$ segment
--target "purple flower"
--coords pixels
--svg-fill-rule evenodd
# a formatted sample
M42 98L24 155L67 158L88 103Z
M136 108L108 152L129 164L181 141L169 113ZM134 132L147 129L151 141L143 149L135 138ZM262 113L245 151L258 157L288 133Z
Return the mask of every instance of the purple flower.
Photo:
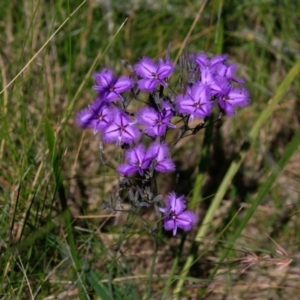
M218 84L218 81L223 79L225 70L221 70L222 66L225 66L225 62L227 58L227 55L225 54L213 56L212 58L208 58L206 54L195 54L194 57L195 61L199 68L200 72L200 82L209 88L211 96L213 96L220 92L220 88ZM220 74L218 71L220 68Z
M232 80L242 84L244 81L241 79L236 78L234 77L237 66L236 64L221 64L217 67L216 71L218 75L227 78L228 80Z
M211 112L213 105L212 101L210 101L210 91L207 86L201 83L197 83L192 87L187 87L186 94L184 95L178 95L175 100L176 108L178 112L186 115L190 115L189 122L193 121L194 117L200 118L204 118L208 116Z
M165 105L164 104L161 112L160 112L151 107L147 106L139 110L136 115L138 123L145 126L145 128L143 132L147 134L152 137L159 137L165 134L167 127L173 128L177 128L174 124L170 123L171 117L172 119L173 114L170 108L170 105L166 104Z
M137 75L141 78L138 82L138 89L150 92L154 90L157 84L160 84L166 88L167 84L164 79L170 76L176 67L173 65L172 61L167 59L165 63L161 58L156 65L152 59L145 57L143 57L140 62L134 65L133 69Z
M112 121L110 125L104 130L103 135L103 140L106 142L111 142L116 141L116 145L119 146L122 142L130 144L134 141L138 140L140 136L140 132L138 128L133 124L136 122L131 122L130 117L118 109L115 109L113 114L112 117Z
M225 113L226 115L230 116L235 114L235 112L234 107L237 106L241 107L249 105L250 101L250 97L248 91L244 88L236 88L232 86L234 85L227 83L228 84L224 83L223 82L222 91L218 96L218 103L220 107Z
M169 102L165 100L163 103L162 109L163 115L164 113L165 118L169 118L171 119L174 115L173 107L172 106ZM172 124L171 128L172 127L173 129L173 125L175 129L176 127L176 126Z
M164 143L153 142L150 146L147 153L147 157L153 159L154 161L154 169L157 171L162 173L171 172L175 170L175 165L172 160L171 158L167 157L169 153L169 151L168 146Z
M229 64L221 63L223 64L219 64L216 69L216 73L220 76L225 78L231 81L234 81L240 84L244 84L244 80L240 78L234 77L237 66L236 64Z
M110 123L112 119L111 114L111 109L105 103L101 103L97 101L96 100L93 104L82 110L77 113L77 122L80 127L85 128L94 128L94 134L95 134L100 130L102 130L107 127Z
M93 77L95 78L96 84L93 88L99 93L99 98L103 100L103 101L112 102L115 100L119 99L123 100L121 93L133 87L134 83L133 79L130 78L126 76L116 77L114 76L113 71L107 69L103 69L101 73L94 73Z
M222 89L220 86L220 81L223 82L224 80L228 81L228 80L209 69L203 69L201 72L200 80L199 83L202 84L209 93L210 97L212 97L216 95L222 91Z
M136 171L138 171L141 176L143 176L144 172L144 170L148 168L150 164L152 159L150 157L146 157L146 151L143 145L141 144L140 144L135 147L126 151L126 155L125 153L127 163L121 164L117 169L118 172L123 175L126 176L130 175Z
M202 54L197 54L195 55L196 59L196 62L200 68L201 71L205 70L203 69L208 69L212 71L220 64L221 64L225 62L227 58L227 55L225 54L213 56L212 58L208 58L206 54L200 53Z
M168 230L173 230L173 236L175 236L177 232L177 228L182 228L185 232L191 230L192 226L196 225L198 219L196 214L186 209L186 205L185 203L184 196L176 197L176 193L172 192L167 195L167 202L165 208L159 208L159 210L165 214L164 222L164 226L165 230L170 231Z

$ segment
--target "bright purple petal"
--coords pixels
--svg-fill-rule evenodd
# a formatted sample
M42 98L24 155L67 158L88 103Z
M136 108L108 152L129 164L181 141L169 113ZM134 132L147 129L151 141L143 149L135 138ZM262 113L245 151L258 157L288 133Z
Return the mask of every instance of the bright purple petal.
M169 151L168 147L167 145L163 143L153 142L150 146L148 150L147 155L149 157L155 158L158 162L163 160L168 155Z
M220 64L224 63L228 57L228 55L226 54L220 54L222 55L217 55L212 57L210 60L210 65L211 67L215 67Z
M250 97L248 91L244 88L233 88L228 94L228 99L227 101L233 105L241 107L249 105L250 101Z
M164 114L165 118L167 118L171 119L174 115L173 108L171 104L169 102L165 101L163 103L162 110Z
M167 127L167 126L163 124L161 125L156 126L152 127L149 127L145 128L143 132L152 137L159 137L165 134Z
M155 165L155 170L162 173L166 173L175 171L176 167L172 159L171 158L167 158L162 160Z
M237 65L235 64L221 64L217 67L216 71L219 76L227 78L229 80L234 81L240 84L243 84L244 82L244 80L240 78L235 77L235 72L237 68Z
M166 206L174 213L176 214L176 215L181 213L186 208L185 199L184 201L184 196L176 197L176 194L173 192L172 192L167 195L167 202Z
M136 74L143 78L152 78L152 75L157 72L157 68L153 60L147 57L143 57L140 61L140 62L134 65L133 68Z
M233 106L229 103L228 102L221 99L218 103L219 105L225 113L226 115L231 116L235 114L235 111Z
M129 144L133 142L138 140L140 137L140 132L138 128L134 125L132 124L130 124L123 129L122 140L122 141Z
M94 121L95 117L96 117L94 112L89 108L86 108L79 111L76 116L76 120L79 127L84 128L89 128L94 127Z
M137 163L141 163L144 159L146 155L146 151L143 145L141 144L140 144L135 147L131 149L129 149L126 153L126 159L129 163L133 164Z
M134 84L134 80L131 78L127 76L122 76L118 78L113 86L114 91L117 93L121 93L132 88Z
M137 171L138 171L139 168L137 166L133 166L129 164L123 163L125 164L121 164L117 169L117 170L120 174L124 176L128 176L132 174Z
M175 67L172 61L167 59L165 63L161 58L158 63L157 71L157 75L161 80L166 78L170 76L173 72L175 69Z
M101 73L95 72L93 76L95 80L97 85L96 84L93 88L96 90L102 89L108 87L114 78L114 76L113 71L109 70L105 68L100 72Z
M193 108L193 100L189 98L190 97L185 95L179 94L175 99L175 105L176 109L179 113L186 114L191 114L193 111L192 106Z
M215 79L212 72L208 69L203 69L205 70L201 71L201 83L206 84L204 85L210 86L215 83Z
M169 172L173 172L176 168L174 163L171 158L167 157L169 154L169 150L168 146L164 143L153 142L150 146L147 152L147 158L155 160L156 163L155 163L154 167L156 171L164 173Z
M172 230L173 230L173 236L175 236L177 232L177 224L176 220L173 219L169 217L166 217L164 221L164 226L165 230L169 231Z
M145 79L147 78L138 80L138 88L143 91L151 92L155 89L156 85L160 82L156 79Z
M217 73L221 76L226 77L230 79L232 79L234 77L237 66L236 64L226 65L224 64L220 64L217 69Z
M158 113L154 108L147 106L145 106L137 112L136 117L139 124L149 126L154 126L158 117Z
M188 210L184 211L177 215L176 223L178 227L186 231L187 231L191 230L192 226L194 226L197 222L198 218L197 218L196 214Z
M198 64L200 68L205 68L209 66L209 60L206 54L200 53L202 54L197 54L195 55L196 59L196 63Z

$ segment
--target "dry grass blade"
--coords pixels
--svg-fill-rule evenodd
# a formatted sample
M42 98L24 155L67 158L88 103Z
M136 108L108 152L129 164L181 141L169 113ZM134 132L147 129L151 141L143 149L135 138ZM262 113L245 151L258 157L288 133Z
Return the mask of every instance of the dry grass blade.
M28 67L37 57L41 52L49 43L55 36L64 26L77 11L85 4L86 0L84 0L70 15L70 16L65 19L65 20L58 28L47 40L44 44L33 56L25 65L13 79L0 91L0 95L12 84L15 82L15 81Z

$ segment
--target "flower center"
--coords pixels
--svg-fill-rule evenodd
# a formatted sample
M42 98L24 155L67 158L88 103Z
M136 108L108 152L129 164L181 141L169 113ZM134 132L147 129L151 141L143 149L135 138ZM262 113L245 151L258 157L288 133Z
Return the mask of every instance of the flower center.
M158 79L158 77L156 73L151 73L151 75L154 79Z

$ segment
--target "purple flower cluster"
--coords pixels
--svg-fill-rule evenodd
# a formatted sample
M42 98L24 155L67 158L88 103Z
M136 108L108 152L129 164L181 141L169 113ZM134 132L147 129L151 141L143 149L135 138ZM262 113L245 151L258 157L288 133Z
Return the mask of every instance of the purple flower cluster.
M235 108L245 106L250 103L249 93L243 85L243 80L235 76L237 65L228 63L226 55L220 55L209 58L206 54L197 53L185 57L185 63L182 67L181 74L188 73L187 82L181 86L181 93L176 93L176 88L168 89L168 94L163 93L168 87L169 79L175 70L175 64L169 59L160 59L156 62L146 56L128 69L132 72L131 76L116 76L113 71L105 68L100 72L93 75L95 82L93 88L97 93L94 102L86 108L77 113L77 124L83 128L92 128L95 134L99 132L103 143L113 143L125 149L125 161L116 168L117 172L126 178L137 172L143 178L141 187L135 193L153 204L159 196L142 195L142 190L149 190L152 185L148 183L159 173L173 172L176 168L170 154L169 148L166 142L166 136L169 130L174 130L181 122L185 131L192 130L188 124L196 119L206 120L216 105L220 111L230 116L235 113ZM166 207L158 209L165 214L164 223L165 230L173 230L174 236L179 228L189 231L197 221L195 214L185 209L185 201L183 197L177 197L173 191L167 197ZM138 108L136 112L129 111L129 104L133 99L143 103L138 97L143 93L148 93L149 100L145 106ZM131 191L131 195L135 194ZM136 196L132 197L136 200Z
M93 77L96 83L93 88L97 91L97 96L93 104L82 110L77 115L77 122L80 127L85 128L93 128L96 134L99 130L102 134L102 138L104 142L116 142L117 146L123 143L131 144L139 140L141 134L136 122L145 127L143 132L153 137L158 137L163 135L166 131L167 127L176 128L170 121L173 116L170 103L165 103L160 112L151 107L147 106L139 111L136 118L131 118L128 112L121 109L114 103L118 100L124 103L123 93L130 91L137 82L138 89L149 92L154 91L158 84L167 87L166 78L171 75L175 68L174 64L169 60L160 60L156 65L152 59L145 57L133 67L138 79L135 80L131 77L127 76L116 77L112 71L105 68L99 73L95 73Z
M210 115L211 112L215 103L217 103L221 111L230 116L235 113L235 107L240 106L240 107L249 105L250 101L250 97L248 91L243 86L243 80L239 79L234 76L237 65L233 64L229 64L227 61L227 55L218 55L210 58L205 54L192 54L189 58L190 62L195 66L193 74L197 81L187 86L184 94L177 95L175 102L177 110L184 115L189 115L189 123L195 118L204 118Z

